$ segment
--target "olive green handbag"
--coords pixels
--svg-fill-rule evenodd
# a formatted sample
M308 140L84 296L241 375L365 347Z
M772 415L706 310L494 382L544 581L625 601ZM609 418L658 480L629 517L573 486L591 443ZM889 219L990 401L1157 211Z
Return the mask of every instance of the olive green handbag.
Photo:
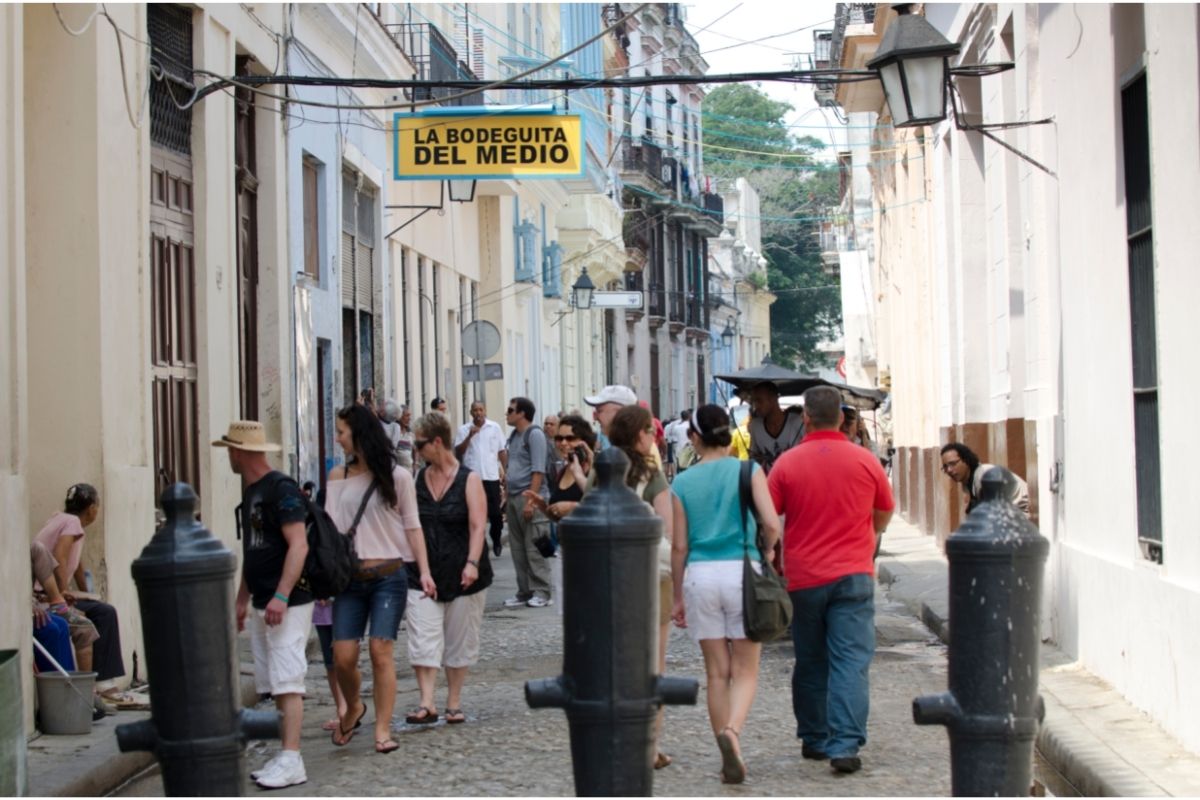
M743 595L744 611L744 627L747 638L756 642L768 642L784 637L789 631L794 609L784 580L773 568L770 561L762 551L761 526L756 537L756 552L761 563L761 574L753 569L748 543L747 516L753 509L751 482L752 461L742 461L739 478L739 489L744 549Z

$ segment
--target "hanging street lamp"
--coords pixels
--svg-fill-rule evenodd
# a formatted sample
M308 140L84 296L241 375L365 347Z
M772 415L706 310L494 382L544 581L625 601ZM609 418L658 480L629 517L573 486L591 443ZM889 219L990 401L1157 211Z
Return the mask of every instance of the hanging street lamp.
M874 58L866 66L879 74L894 127L913 127L933 124L945 119L950 70L949 57L959 54L960 44L950 42L923 17L911 13L911 3L900 3L893 6L899 17L887 28Z

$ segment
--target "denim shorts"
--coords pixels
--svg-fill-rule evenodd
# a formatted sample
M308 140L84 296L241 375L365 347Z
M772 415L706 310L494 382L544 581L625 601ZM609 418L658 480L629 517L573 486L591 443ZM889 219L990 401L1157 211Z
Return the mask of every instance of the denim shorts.
M395 640L405 611L407 596L407 571L402 568L391 574L381 578L366 581L352 580L346 590L335 598L333 606L333 641L360 640L369 627L369 638Z

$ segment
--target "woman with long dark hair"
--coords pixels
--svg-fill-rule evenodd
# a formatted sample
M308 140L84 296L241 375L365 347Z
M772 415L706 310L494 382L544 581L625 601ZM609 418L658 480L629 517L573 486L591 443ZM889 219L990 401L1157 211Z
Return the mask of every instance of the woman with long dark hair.
M397 692L393 654L395 641L407 601L406 563L415 563L419 584L427 597L437 595L430 570L417 507L414 482L411 473L396 464L393 448L378 418L367 406L355 405L339 410L336 421L337 441L346 455L347 465L330 470L325 507L338 529L349 535L356 518L362 513L353 534L360 566L346 590L335 599L333 609L333 644L336 675L346 703L346 711L331 738L336 746L347 745L367 712L360 695L359 642L368 629L375 711L375 748L378 753L389 753L399 749L389 730Z
M662 538L658 551L659 589L659 613L658 674L665 673L667 647L673 603L673 589L671 575L671 556L673 529L673 498L663 471L654 465L652 453L657 448L655 420L648 409L638 406L623 406L611 421L608 434L611 444L624 452L630 462L625 482L640 498L651 506L662 521ZM673 760L659 748L656 753L654 767L659 770L669 765ZM656 741L661 741L663 709L660 705L655 724Z
M688 628L702 650L707 676L707 703L710 721L722 759L722 782L743 783L747 771L741 755L740 738L756 693L762 645L747 638L744 627L743 586L743 560L748 548L755 548L757 525L753 514L742 514L739 482L742 461L727 455L731 440L731 422L724 408L709 404L697 409L690 420L689 439L699 459L674 481L673 488L682 503L676 509L672 562L675 604L672 615L677 625ZM771 553L779 537L781 528L763 471L754 463L751 476L752 500L763 529L764 553Z

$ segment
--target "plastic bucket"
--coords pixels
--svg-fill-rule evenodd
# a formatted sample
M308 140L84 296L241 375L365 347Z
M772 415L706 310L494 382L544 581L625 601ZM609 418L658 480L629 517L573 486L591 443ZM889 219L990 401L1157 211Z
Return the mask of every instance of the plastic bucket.
M59 735L75 735L86 734L91 731L93 707L92 697L97 672L70 672L70 679L57 672L36 675L39 727L44 734Z

